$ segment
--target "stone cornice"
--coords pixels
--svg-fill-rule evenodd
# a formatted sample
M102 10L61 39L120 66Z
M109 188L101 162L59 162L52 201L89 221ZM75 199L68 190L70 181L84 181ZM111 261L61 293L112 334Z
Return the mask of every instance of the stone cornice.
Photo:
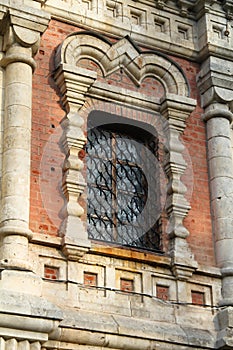
M202 106L205 108L212 103L222 103L231 104L233 100L233 94L232 90L233 78L232 79L233 71L233 61L227 61L223 59L215 57L209 57L203 62L201 70L197 77L197 83L201 94L202 100Z
M7 51L12 45L16 43L24 48L32 48L32 55L34 55L37 51L41 34L46 30L50 19L50 16L45 12L41 10L36 9L29 7L23 6L19 8L5 8L5 12L0 23L0 32L3 36L3 51ZM5 57L0 64L4 67L13 62L18 61L26 62L34 68L35 66L33 60L29 58L27 54L23 53L23 55L19 53L20 57L16 57L18 56L17 50L15 50L15 53L11 53L9 57Z
M111 1L103 2L102 0L98 1L98 6L94 5L95 1L90 2L91 5L86 9L87 3L83 1L83 6L77 7L78 2L74 1L48 0L43 5L44 9L57 19L83 28L88 30L90 29L118 38L129 35L137 44L145 46L150 49L154 49L184 57L194 60L202 61L208 55L209 49L212 55L231 59L231 48L233 43L233 39L231 35L225 36L226 25L229 18L230 5L216 0L199 0L195 1L187 0L172 1L158 0L155 2L141 0L136 2L132 0L128 0L124 3L120 0L117 3L117 8L112 8ZM206 52L206 43L209 43L207 53ZM217 22L219 25L217 29L214 27Z
M6 30L8 25L16 25L25 28L30 29L34 31L42 34L46 29L48 25L50 19L50 15L46 12L41 10L30 7L24 6L11 6L10 8L3 6L2 8L3 18L0 24L0 33L3 34ZM0 12L1 14L1 7Z

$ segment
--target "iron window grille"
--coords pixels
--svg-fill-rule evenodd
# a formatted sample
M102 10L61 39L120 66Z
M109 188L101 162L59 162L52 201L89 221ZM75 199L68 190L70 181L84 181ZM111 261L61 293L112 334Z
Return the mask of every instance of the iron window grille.
M140 249L146 249L156 251L160 251L160 227L159 202L159 178L157 166L157 159L158 143L155 137L144 138L132 136L135 134L142 134L142 130L134 126L129 128L130 132L123 132L126 127L119 124L110 124L102 126L97 126L90 128L88 132L87 153L87 226L89 238L117 244L123 246L136 247ZM148 152L151 152L154 156L147 159ZM148 195L150 199L148 202Z

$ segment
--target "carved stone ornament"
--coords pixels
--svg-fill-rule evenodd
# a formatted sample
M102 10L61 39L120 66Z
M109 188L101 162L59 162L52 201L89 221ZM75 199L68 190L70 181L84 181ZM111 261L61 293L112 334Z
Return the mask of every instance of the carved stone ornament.
M39 350L41 349L41 345L40 342L32 342L32 343L27 340L23 340L19 341L17 339L13 338L8 339L4 340L4 338L0 338L0 348L3 349L8 348L12 350L16 350L20 348L31 350Z
M223 3L223 8L226 13L227 17L228 20L232 20L233 18L233 5L232 0L224 0Z
M69 205L77 200L84 187L84 182L80 174L81 164L74 166L70 160L73 155L78 153L85 141L81 128L82 122L78 112L85 103L87 96L117 102L122 102L119 91L107 84L98 82L96 72L78 67L78 61L85 57L95 62L100 68L105 78L119 69L123 70L138 87L146 76L151 76L160 81L164 88L165 94L160 103L160 112L166 122L165 128L169 142L167 146L168 150L165 165L165 170L169 179L167 211L169 218L169 231L173 269L177 277L190 276L190 271L195 270L197 266L185 240L189 233L182 223L190 207L185 197L186 189L180 178L186 169L186 164L182 155L183 147L179 138L185 127L185 121L196 105L196 101L189 97L189 91L187 82L182 72L176 64L163 55L150 52L141 52L128 36L113 44L109 42L104 38L94 34L85 32L68 36L57 51L56 60L57 71L55 77L57 83L62 93L62 100L67 112L67 117L64 126L63 140L66 145L67 160L64 169L64 192L67 199L66 209L67 214L64 222L69 222L71 217L76 218L82 214L81 210L74 215L69 212ZM82 224L78 220L72 230L76 237L77 247L88 247L86 230L80 228ZM72 234L67 224L63 230L64 242ZM128 90L124 101L136 102ZM76 181L72 181L72 191L69 178L71 171ZM182 271L180 276L178 271ZM127 99L129 93L130 99ZM184 272L186 268L188 273ZM74 250L70 255L74 254ZM82 234L77 233L82 231Z

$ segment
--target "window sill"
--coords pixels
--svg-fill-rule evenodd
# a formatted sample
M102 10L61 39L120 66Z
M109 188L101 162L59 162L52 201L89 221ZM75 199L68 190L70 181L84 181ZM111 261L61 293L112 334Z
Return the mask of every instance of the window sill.
M89 252L93 254L103 255L108 256L114 257L122 259L127 259L148 263L151 265L163 265L170 266L171 260L171 258L162 254L162 253L146 251L141 251L134 248L122 247L111 245L107 243L101 243L93 241L92 244L91 248Z

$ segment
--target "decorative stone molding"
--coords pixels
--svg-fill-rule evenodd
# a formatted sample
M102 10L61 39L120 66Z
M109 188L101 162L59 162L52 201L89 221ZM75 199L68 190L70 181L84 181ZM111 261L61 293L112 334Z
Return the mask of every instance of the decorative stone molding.
M25 294L21 293L12 292L12 290L6 290L1 287L0 296L0 350L17 350L21 349L30 350L40 350L42 344L48 340L50 333L57 329L59 323L62 319L63 315L60 309L50 302L40 297L34 296L29 293Z
M180 8L180 12L181 16L186 17L188 15L189 9L193 8L193 3L188 2L190 1L184 0L178 0L178 4Z
M85 147L86 139L82 130L83 120L79 115L78 111L85 102L85 94L96 77L96 74L89 74L81 69L73 67L72 65L61 66L58 70L55 79L62 93L62 100L67 112L66 118L62 122L63 134L61 142L66 155L66 159L63 165L63 177L62 186L65 197L65 203L63 209L63 221L60 230L60 234L63 238L63 253L71 260L79 260L91 246L88 240L87 233L80 218L84 212L83 208L79 205L78 201L80 196L84 190L85 186L85 182L81 173L84 165L82 160L79 159L79 152Z
M178 1L170 1L164 0L148 1L146 5L143 1L128 0L124 2L120 1L90 0L82 0L78 1L70 0L49 0L42 6L56 18L65 20L77 26L84 25L84 28L92 28L93 31L105 33L106 36L119 38L129 35L139 44L143 46L146 37L146 46L152 50L155 49L165 53L178 54L184 57L193 58L198 56L198 45L197 40L198 36L198 32L194 18L196 14L191 10L194 5L194 1L182 1L182 8L178 5ZM185 39L177 30L177 23L185 27L190 28L190 35ZM188 3L188 16L180 16L180 12L185 13L185 4Z
M182 154L184 147L180 140L180 137L185 128L185 124L186 120L195 107L195 101L185 97L176 96L167 94L163 101L161 101L161 114L167 119L166 132L167 146L164 165L165 171L168 177L168 183L166 209L169 218L168 231L170 239L170 252L172 259L172 267L174 275L182 279L186 279L190 277L193 271L197 268L197 264L188 246L186 239L189 234L188 230L183 226L183 220L186 216L190 208L190 205L185 197L187 189L181 180L181 178L187 166Z
M5 340L2 338L0 338L0 343L1 349L5 350L9 349L14 350L22 349L29 350L39 350L41 349L41 345L40 342L30 342L27 340L25 340L19 341L14 338L12 338Z
M188 250L186 240L188 232L183 225L183 220L189 209L189 204L185 198L186 189L181 181L181 177L186 167L182 154L183 147L179 138L185 127L185 121L195 106L196 102L188 97L189 91L187 82L180 68L173 62L163 55L149 52L141 52L128 36L113 44L100 36L85 32L68 36L57 51L56 60L57 71L55 75L55 79L62 92L62 100L67 112L67 116L64 126L63 140L67 145L66 150L67 160L70 156L71 145L66 142L69 133L75 136L73 140L74 154L78 154L84 141L83 133L81 129L82 122L78 112L84 103L87 97L95 97L99 99L119 102L120 91L116 92L109 84L107 89L105 84L97 82L97 74L90 70L78 67L78 62L84 58L94 61L100 68L104 77L108 76L120 69L125 72L135 85L139 86L145 77L151 76L158 80L163 85L165 94L160 104L160 112L166 120L166 130L168 138L168 150L165 168L169 181L167 210L170 223L169 234L171 242L171 252L173 256L173 266L176 276L184 278L185 273L192 271L197 267L192 255ZM70 163L65 163L65 173L72 171L74 176L76 171L76 189L72 191L81 192L83 188L80 184L80 171L82 167L81 162L75 167ZM67 200L66 207L70 205L70 192L68 184L68 177L64 176L64 187ZM78 235L77 244L77 256L80 236L80 227L77 220L76 230L73 226L72 232ZM64 237L69 237L72 233L67 225L66 229L62 229ZM84 247L87 239L86 234L83 229L82 236ZM70 219L71 215L67 209L66 221ZM125 94L131 96L132 92L125 89ZM83 211L77 212L75 216L80 216ZM182 257L185 248L187 254Z
M156 0L156 4L157 8L162 9L163 9L167 1L168 0Z
M228 20L232 20L233 18L233 6L232 1L228 0L224 0L223 2L223 6L222 4L224 10L225 10L227 17Z
M167 59L167 57L158 53L144 53L140 51L128 36L113 44L99 36L87 33L82 33L71 36L69 36L58 49L55 60L56 67L60 69L58 72L62 71L66 72L76 66L73 76L81 74L81 83L84 88L77 87L78 91L72 86L76 93L82 90L82 96L87 93L87 87L91 88L97 78L96 73L89 70L76 67L79 61L84 58L88 58L97 63L101 70L105 78L121 68L137 86L140 86L141 81L148 76L152 76L159 80L164 87L165 92L182 96L188 96L189 90L187 82L180 68L173 62ZM64 100L64 92L65 86L61 91L63 94L63 102ZM57 83L62 86L60 80ZM69 76L71 78L71 71ZM80 84L79 81L75 83ZM66 95L69 97L69 93Z
M216 103L225 103L229 104L233 99L232 85L233 83L233 66L231 61L228 61L221 58L210 56L202 63L202 67L197 77L197 83L200 90L202 102L202 107L207 108L209 104Z
M14 338L12 338L5 340L1 336L0 341L0 348L3 350L7 349L16 350L20 349L31 350L40 350L41 348L41 344L38 342L32 342L32 343L27 340L19 341Z

